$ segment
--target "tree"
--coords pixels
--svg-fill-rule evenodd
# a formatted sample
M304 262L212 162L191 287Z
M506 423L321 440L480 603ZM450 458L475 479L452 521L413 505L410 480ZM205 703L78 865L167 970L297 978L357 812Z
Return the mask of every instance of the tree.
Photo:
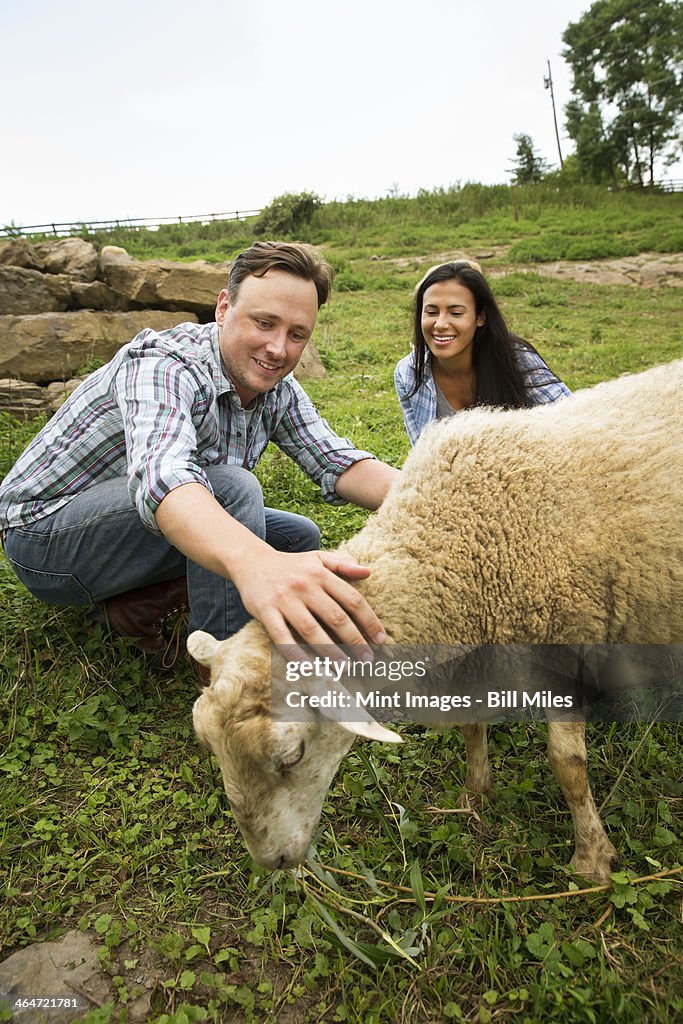
M678 0L597 0L577 22L569 24L562 37L567 48L563 54L572 69L574 99L566 108L568 132L576 144L579 167L589 180L601 181L607 172L616 182L618 168L628 178L643 184L645 172L652 186L656 159L663 159L665 165L673 162L681 148L680 126L683 103L683 4Z
M599 184L610 182L616 187L619 183L620 176L623 180L623 173L620 169L627 155L623 151L623 147L618 151L615 139L607 137L599 106L596 102L586 106L574 99L565 107L567 132L577 145L575 154L578 176L581 181Z
M547 161L536 152L532 139L528 134L521 133L512 136L517 144L516 160L509 173L513 174L513 184L524 184L538 182L548 173L549 167Z

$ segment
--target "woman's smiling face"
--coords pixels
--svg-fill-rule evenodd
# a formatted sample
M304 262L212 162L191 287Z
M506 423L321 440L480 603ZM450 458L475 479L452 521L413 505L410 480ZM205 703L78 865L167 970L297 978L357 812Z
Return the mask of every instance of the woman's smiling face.
M474 296L469 288L451 279L433 283L424 293L421 317L421 324L424 341L433 357L439 360L447 360L459 358L467 362L471 361L472 344L477 327L484 324L484 315L477 315Z

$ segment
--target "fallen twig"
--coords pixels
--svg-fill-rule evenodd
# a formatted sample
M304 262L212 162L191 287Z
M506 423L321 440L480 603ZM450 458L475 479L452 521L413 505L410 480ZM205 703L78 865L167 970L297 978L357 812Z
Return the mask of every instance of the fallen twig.
M605 922L612 913L614 908L614 904L610 903L606 909L601 915L595 923L594 927L597 931Z
M479 817L476 811L470 807L446 808L441 808L433 806L428 806L424 809L427 813L436 814L464 814L472 816Z
M444 902L459 904L498 905L506 903L539 902L607 892L612 888L611 883L601 885L552 893L517 896L489 897L454 896L429 892L424 892L424 899L431 901L439 898ZM683 864L674 868L630 880L632 886L671 877L683 873ZM320 866L325 871L361 881L367 882L368 878L358 873L325 865L321 862ZM412 895L412 890L408 887L374 878L374 884L385 889ZM197 878L197 882L233 875L233 869L205 873Z
M516 903L552 900L609 891L612 887L611 883L597 886L552 893L515 896L493 897L478 897L443 895L425 891L423 895L425 900L432 901L439 898L445 903L487 905L497 905L507 903ZM655 874L644 876L631 880L630 885L642 884L683 873L683 865L670 869L661 871ZM364 876L354 872L321 864L322 870L363 881L367 881ZM408 887L385 881L375 878L375 884L384 888L411 895L413 891Z

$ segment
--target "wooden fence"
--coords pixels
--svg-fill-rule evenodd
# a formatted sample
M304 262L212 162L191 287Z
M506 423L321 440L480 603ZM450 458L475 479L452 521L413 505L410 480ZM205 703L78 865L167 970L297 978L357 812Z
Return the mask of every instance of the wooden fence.
M154 230L165 224L209 223L224 220L239 220L260 214L260 209L196 215L154 218L126 218L97 221L84 221L71 223L63 222L22 226L12 224L0 227L0 237L16 237L43 234L50 234L56 237L76 235L95 232L99 230L106 231L121 227L134 229L143 228Z
M649 191L670 193L683 191L683 179L668 179L666 180L656 181L651 184L648 181L642 184L638 183L632 183L625 185L619 186L619 191L635 191L642 192Z

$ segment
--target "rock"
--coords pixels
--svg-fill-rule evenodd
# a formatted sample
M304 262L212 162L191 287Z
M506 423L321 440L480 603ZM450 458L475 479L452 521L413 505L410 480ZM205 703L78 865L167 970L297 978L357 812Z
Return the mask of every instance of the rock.
M636 282L623 266L608 267L598 263L575 263L559 261L554 263L546 264L537 264L532 270L539 275L578 281L591 284L624 285L632 285Z
M156 294L156 288L154 282L148 284L145 264L133 260L124 249L114 246L104 246L100 253L99 260L100 276L113 292L133 302L155 304Z
M40 1008L36 1006L14 1011L14 1020L23 1024L66 1024L83 1019L91 1009L113 1000L110 982L101 969L97 958L98 944L88 934L72 930L56 941L36 943L12 955L0 965L0 992L5 1006L0 1001L0 1009L13 1008L16 1000L32 1000L69 1001L69 1006Z
M74 306L81 309L104 310L123 310L129 308L127 301L113 292L104 282L98 280L91 282L73 281L72 286L72 300Z
M199 312L214 310L219 292L228 285L229 265L198 262L182 265L159 262L156 288L159 304L162 308L176 309L180 308L193 309Z
M18 419L26 420L31 419L46 411L46 389L35 384L10 378L0 379L0 412L6 413Z
M658 259L644 264L640 270L640 284L646 287L658 287L662 285L680 285L683 277L683 260L676 263L669 259Z
M63 275L47 275L37 271L10 266L0 266L0 316L11 314L17 315L67 310L71 302L71 290L69 278Z
M418 256L390 258L387 262L398 267L403 268L413 267L416 269L425 264L429 266L434 266L455 260L466 259L472 259L472 255L461 251L447 251Z
M36 383L47 383L71 378L85 364L94 358L104 361L111 359L118 349L145 328L163 330L183 322L196 322L196 314L186 311L182 313L154 310L145 310L119 313L82 311L63 313L45 313L32 316L0 316L0 377L13 376Z
M107 285L118 295L133 303L174 310L187 309L205 313L214 310L219 291L226 286L229 270L229 264L218 265L200 261L186 264L162 260L140 262L132 259L123 248L112 246L105 246L100 253L100 273Z
M553 263L536 265L532 271L545 276L562 278L600 285L624 285L644 287L680 286L683 275L683 255L674 253L665 255L641 254L631 257L600 260L585 262L560 261Z
M91 243L79 238L65 238L36 244L34 248L35 254L49 274L67 274L73 279L90 282L96 280L98 268L98 259L96 247Z
M0 265L5 265L19 267L27 269L44 270L44 265L32 245L25 238L17 238L0 244Z
M309 342L306 346L301 359L294 372L295 378L300 381L304 381L307 379L323 379L327 378L327 372L313 343Z
M42 394L45 411L50 414L54 414L81 383L87 379L87 375L76 377L64 382L54 382L46 386L37 388ZM26 385L34 387L37 385Z

